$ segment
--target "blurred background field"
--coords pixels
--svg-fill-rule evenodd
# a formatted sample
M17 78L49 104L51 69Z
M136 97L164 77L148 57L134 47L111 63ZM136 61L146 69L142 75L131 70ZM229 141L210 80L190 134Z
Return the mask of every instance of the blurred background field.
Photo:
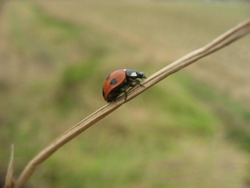
M11 144L15 143L15 176L19 175L21 171L30 159L55 138L86 116L105 104L101 92L103 81L111 71L121 68L131 68L145 72L148 76L182 56L204 45L222 33L250 16L250 1L201 1L197 0L187 1L142 0L138 1L126 0L115 1L89 0L58 1L40 0L33 1L27 0L11 0L1 5L0 16L0 181L3 186L9 157ZM184 188L202 187L207 188L246 188L250 186L250 35L214 54L205 58L163 81L113 113L62 148L37 169L26 187L47 188L77 188L81 187L94 188L117 188L151 188L155 187Z

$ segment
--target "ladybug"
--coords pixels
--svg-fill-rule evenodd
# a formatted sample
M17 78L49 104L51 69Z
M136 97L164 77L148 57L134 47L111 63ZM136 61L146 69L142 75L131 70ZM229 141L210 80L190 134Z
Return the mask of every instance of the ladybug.
M130 69L120 69L111 73L106 79L104 83L102 92L105 101L110 102L116 101L117 98L122 94L126 95L125 96L125 101L127 97L127 91L128 91L137 85L144 86L140 83L140 79L142 79L146 78L145 74L142 72L136 70Z

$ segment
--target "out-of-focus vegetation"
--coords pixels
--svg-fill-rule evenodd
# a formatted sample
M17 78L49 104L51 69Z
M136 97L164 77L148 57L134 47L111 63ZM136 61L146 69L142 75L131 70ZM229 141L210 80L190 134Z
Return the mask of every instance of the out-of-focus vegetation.
M0 149L0 176L3 183L8 161L11 143L15 143L15 176L19 174L28 161L45 146L67 129L104 104L101 93L103 81L110 72L119 68L131 68L140 70L150 75L164 66L191 51L202 46L226 30L250 16L250 4L245 2L229 2L205 3L201 1L84 1L24 1L9 1L1 11L0 24ZM214 188L219 187L236 188L247 188L250 184L250 163L249 159L250 145L250 91L249 87L250 81L249 73L250 67L250 37L248 36L240 41L170 77L113 113L59 150L36 171L29 183L29 187L65 188L92 187L154 187L189 188L193 187Z

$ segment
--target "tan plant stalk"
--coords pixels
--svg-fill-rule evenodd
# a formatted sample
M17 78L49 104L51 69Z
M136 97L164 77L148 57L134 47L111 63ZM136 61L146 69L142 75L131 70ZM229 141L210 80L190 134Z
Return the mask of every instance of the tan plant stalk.
M5 184L4 188L13 188L14 186L13 174L14 170L14 145L12 145L11 148L10 160L9 163L6 175Z
M62 146L94 124L118 108L125 103L129 101L157 83L168 76L195 62L203 57L208 55L224 47L247 34L250 32L250 19L241 23L237 26L229 30L214 40L207 44L207 45L192 52L172 63L163 68L151 76L146 80L142 84L146 87L135 87L129 94L126 101L123 99L121 99L116 102L107 104L102 107L96 111L68 130L56 139L33 158L27 165L19 177L17 181L16 188L22 188L26 183L37 167L58 149Z

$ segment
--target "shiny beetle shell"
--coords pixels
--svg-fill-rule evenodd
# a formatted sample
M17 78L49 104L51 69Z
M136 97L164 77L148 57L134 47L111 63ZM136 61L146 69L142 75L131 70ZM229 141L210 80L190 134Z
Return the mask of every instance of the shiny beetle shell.
M103 94L104 100L108 102L112 102L116 100L121 94L125 94L125 100L127 96L127 91L129 90L138 84L142 86L140 83L140 79L146 78L145 74L142 72L136 70L130 69L120 69L111 73L106 79L104 83L102 92Z

